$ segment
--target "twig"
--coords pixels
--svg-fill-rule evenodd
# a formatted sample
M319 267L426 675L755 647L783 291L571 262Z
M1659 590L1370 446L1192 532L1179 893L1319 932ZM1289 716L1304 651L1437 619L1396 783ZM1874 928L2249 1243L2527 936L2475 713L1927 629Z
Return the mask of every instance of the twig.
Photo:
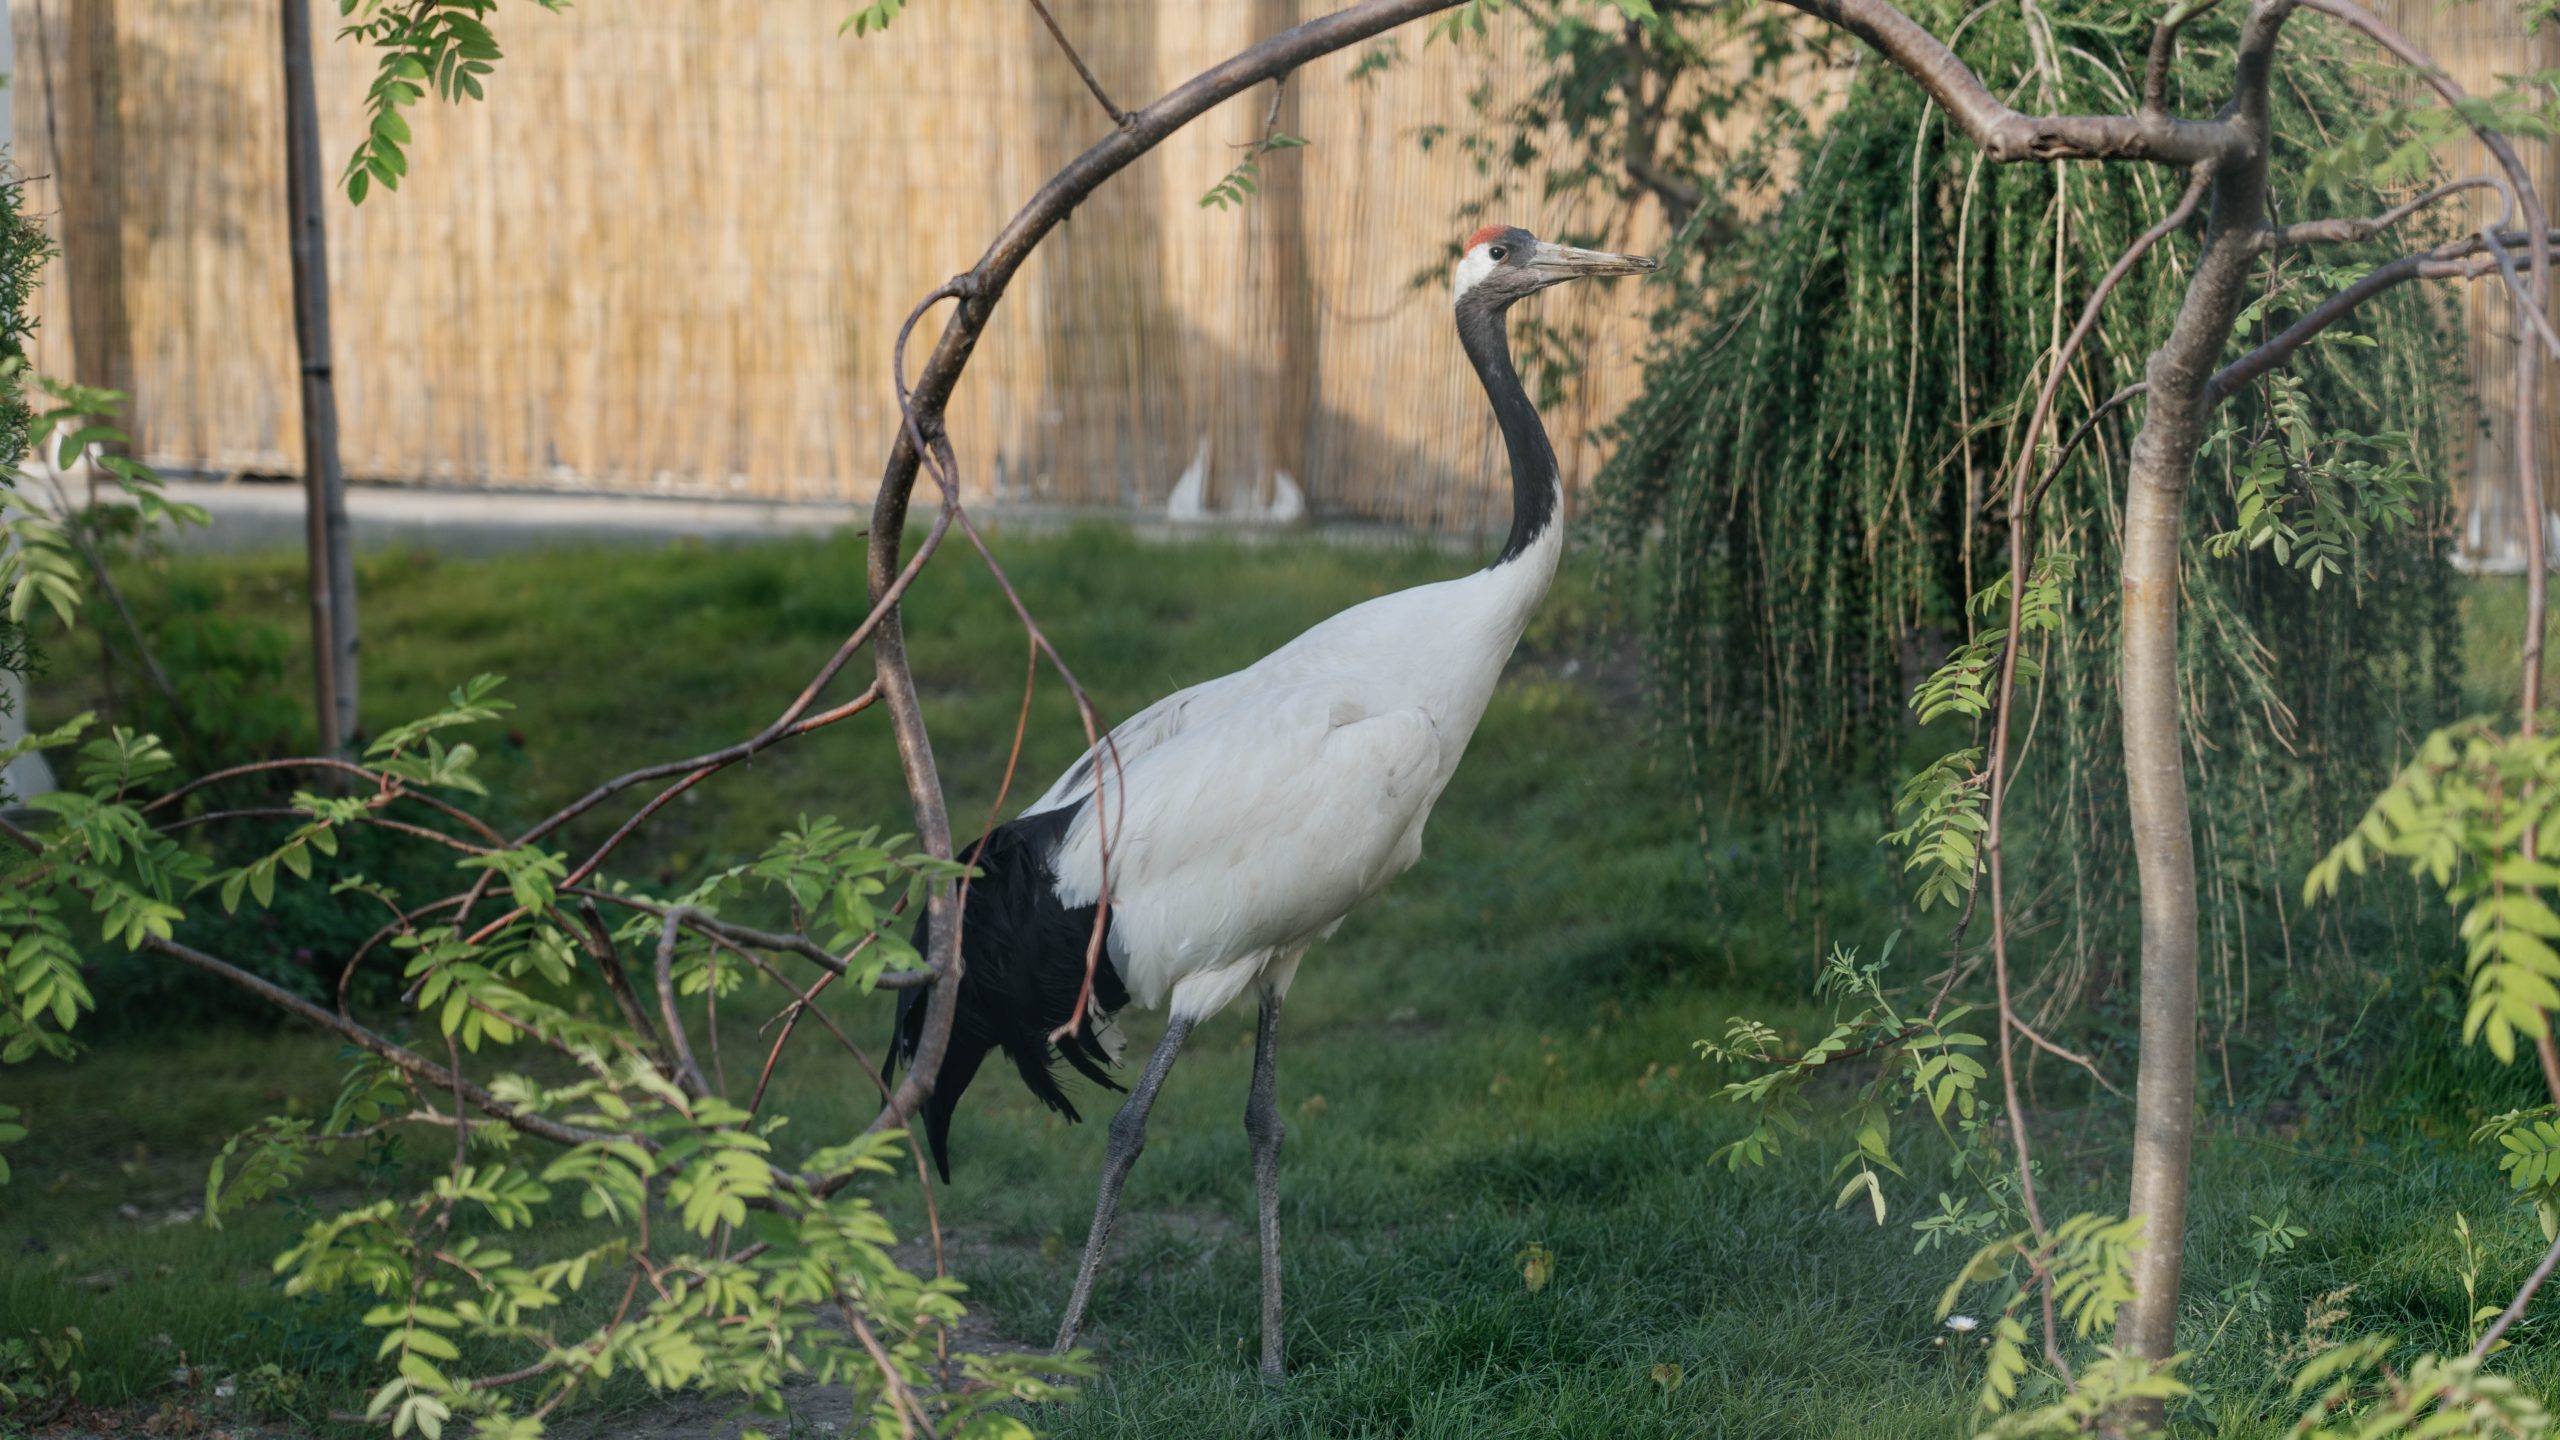
M2403 284L2422 279L2461 279L2485 277L2496 268L2478 235L2403 256L2369 271L2350 285L2319 302L2279 334L2217 371L2204 389L2207 403L2218 403L2252 381L2289 360L2301 348L2374 297ZM2513 233L2498 237L2501 243L2514 243Z
M519 836L515 843L520 846L538 841L614 794L640 783L703 768L720 768L753 755L779 741L818 727L815 720L805 727L798 723L823 689L851 659L899 601L941 541L939 529L925 540L909 563L891 579L869 613L782 714L758 734L738 744L684 760L661 763L625 773L598 786Z
M2328 218L2270 228L2261 232L2256 245L2263 251L2301 244L2359 242L2371 238L2421 210L2455 194L2472 189L2489 188L2503 193L2512 212L2513 191L2499 177L2482 175L2443 184L2381 214L2367 218Z
M250 807L234 810L207 812L175 820L157 827L158 833L172 833L205 825L241 819L286 819L308 821L313 818L308 812L288 807ZM354 823L408 835L472 855L489 855L497 852L432 829L376 815L358 815L351 818Z
M2053 455L2046 471L2030 492L2026 505L2031 514L2038 508L2044 496L2076 449L2094 432L2098 424L2111 413L2148 389L2147 382L2137 382L2121 389L2093 409Z
M673 915L678 923L715 938L803 956L840 979L850 975L850 959L871 944L868 936L840 958L805 934L771 932L725 921L686 906L663 906L640 898L581 886L561 886L560 892L585 901L615 905L666 920ZM928 970L887 971L872 983L872 989L922 988L935 980Z
M314 1024L387 1061L422 1084L439 1089L458 1088L472 1108L526 1134L568 1146L612 1138L632 1138L652 1151L658 1147L644 1137L618 1137L521 1111L438 1064L239 967L175 941L148 936L142 947L205 971L254 994L276 1008Z
M927 1440L932 1440L933 1432L903 1375L862 1320L856 1308L838 1296L837 1303L839 1312L854 1335L873 1359L891 1396L902 1440L913 1440L920 1429Z
M2500 272L2517 302L2516 310L2542 337L2550 353L2560 359L2560 333L2555 333L2551 322L2541 306L2536 304L2523 278L2518 274L2513 256L2501 242L2494 229L2484 227L2479 233L2480 240L2494 258Z
M672 976L673 954L684 922L700 913L682 905L670 908L662 917L656 955L655 974L661 1020L678 1069L677 1079L696 1099L714 1094L704 1077L695 1058L678 1007Z
M694 785L734 763L746 759L764 746L823 727L864 711L879 698L876 685L849 702L804 720L799 720L707 758L675 784L667 787L628 819L566 877L568 884L585 880L642 824ZM845 643L849 647L859 644L861 631Z
M584 927L571 932L580 935L624 1018L650 1051L663 1057L665 1045L640 1000L622 963L611 934L593 900L581 898L581 911Z
M2469 1358L2476 1361L2486 1357L2500 1337L2523 1316L2531 1300L2560 1264L2560 1241L2555 1241L2539 1264L2503 1311L2475 1342L2468 1354Z
M2148 55L2142 100L2142 111L2154 114L2164 113L2167 82L2175 53L2178 33L2190 22L2217 7L2221 0L2183 0L2156 26Z
M2102 1088L2119 1099L2131 1099L2124 1091L2111 1082L2088 1057L2052 1041L2026 1022L2023 1018L2013 1017L2011 1021L2022 1035L2040 1049L2083 1070Z
M1027 0L1077 73L1115 125L1125 125L1131 117L1113 103L1094 73L1062 31L1043 0Z
M2187 190L2168 214L2133 240L2094 286L2078 319L2053 359L2020 441L2018 468L2012 482L2012 523L2031 518L2027 513L2028 491L2026 477L2059 389L2114 289L2156 242L2185 223L2194 213L2210 187L2214 173L2212 166L2199 164L2193 171ZM2011 576L2011 621L2008 646L2013 649L2018 642L2016 627L2026 574L2020 569ZM2005 783L1996 764L1993 768L1993 805Z
M374 783L382 800L405 799L430 807L482 835L492 846L504 848L507 841L481 818L431 794L408 788L406 783L388 773L348 761L326 757L295 757L236 765L202 775L140 806L141 813L150 814L212 784L246 775L290 769L312 769L347 773Z

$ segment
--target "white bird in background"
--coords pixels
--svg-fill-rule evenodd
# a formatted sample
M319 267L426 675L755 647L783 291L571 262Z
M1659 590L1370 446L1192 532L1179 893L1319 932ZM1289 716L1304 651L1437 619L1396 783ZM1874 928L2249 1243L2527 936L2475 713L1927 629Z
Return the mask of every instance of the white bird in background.
M1655 260L1546 244L1520 228L1489 226L1470 236L1453 276L1455 325L1506 439L1513 479L1513 524L1495 561L1477 573L1380 597L1332 616L1246 669L1174 693L1127 721L1077 763L1017 818L986 836L963 916L964 975L948 1050L922 1119L947 1182L951 1114L987 1054L1002 1049L1035 1095L1072 1120L1077 1115L1052 1068L1057 1058L1106 1087L1117 1047L1107 1017L1128 1004L1171 1007L1167 1031L1111 1125L1096 1213L1058 1339L1063 1350L1079 1332L1125 1178L1143 1146L1147 1113L1191 1029L1251 988L1261 1005L1246 1123L1253 1153L1262 1257L1262 1372L1281 1375L1281 1301L1276 1175L1283 1130L1274 1099L1275 1035L1282 1001L1307 947L1333 932L1351 909L1419 858L1424 820L1454 773L1530 614L1549 586L1561 547L1560 476L1554 452L1510 358L1504 312L1527 295L1577 277L1653 272ZM1104 957L1094 970L1091 1016L1054 1046L1048 1037L1074 1017L1098 906L1107 907ZM921 991L902 991L894 1053L910 1059L922 1033ZM1109 891L1105 894L1100 820L1109 826Z
M1168 518L1178 523L1200 522L1211 518L1205 500L1206 481L1210 451L1210 436L1204 431L1200 436L1193 458L1168 495L1166 508Z
M1205 430L1199 437L1194 456L1169 493L1166 504L1166 518L1176 523L1197 523L1219 518L1207 506L1206 494L1211 446L1210 436ZM1271 500L1237 512L1237 518L1256 524L1292 524L1304 517L1306 510L1304 493L1286 470L1275 473Z
M1290 524L1300 520L1306 514L1305 497L1289 472L1282 470L1273 475L1273 494L1271 500L1262 507L1256 518L1263 523L1274 524Z

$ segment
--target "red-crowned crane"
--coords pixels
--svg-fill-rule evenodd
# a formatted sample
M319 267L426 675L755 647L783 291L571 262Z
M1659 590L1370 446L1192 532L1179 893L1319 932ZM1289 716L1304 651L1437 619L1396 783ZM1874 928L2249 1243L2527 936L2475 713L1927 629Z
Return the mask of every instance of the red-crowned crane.
M1281 1376L1281 1289L1276 1180L1283 1128L1274 1099L1276 1029L1283 999L1307 947L1336 930L1351 909L1419 858L1425 818L1454 773L1529 616L1549 586L1561 547L1558 461L1509 355L1505 313L1519 299L1572 278L1653 272L1656 260L1547 244L1518 227L1488 226L1470 236L1453 276L1455 324L1506 440L1514 484L1512 525L1496 560L1477 573L1376 598L1329 618L1249 667L1169 695L1118 727L1015 819L986 837L962 916L964 972L953 1031L922 1120L946 1182L952 1112L987 1054L1004 1051L1035 1095L1071 1120L1077 1115L1052 1068L1057 1058L1106 1087L1117 1047L1107 1017L1127 1004L1171 1005L1167 1031L1111 1124L1095 1216L1057 1341L1065 1349L1080 1330L1126 1176L1143 1147L1146 1117L1187 1035L1250 987L1260 999L1255 1059L1245 1118L1254 1161L1262 1267L1262 1368L1267 1380ZM1074 1015L1097 913L1105 904L1105 951L1092 976L1095 1015L1054 1045L1049 1037ZM919 991L903 991L894 1054L910 1060L923 1028ZM1103 891L1102 830L1107 827L1109 895ZM1097 817L1096 765L1108 768Z

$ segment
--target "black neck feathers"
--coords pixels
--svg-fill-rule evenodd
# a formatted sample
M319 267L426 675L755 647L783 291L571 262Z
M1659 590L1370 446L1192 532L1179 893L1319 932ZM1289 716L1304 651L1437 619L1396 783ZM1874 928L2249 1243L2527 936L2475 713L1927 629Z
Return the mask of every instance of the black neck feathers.
M1525 552L1554 522L1559 501L1560 471L1544 427L1514 368L1507 339L1507 324L1503 308L1487 304L1468 305L1462 298L1455 311L1462 345L1480 378L1506 441L1513 478L1513 516L1510 531L1495 564L1507 563Z

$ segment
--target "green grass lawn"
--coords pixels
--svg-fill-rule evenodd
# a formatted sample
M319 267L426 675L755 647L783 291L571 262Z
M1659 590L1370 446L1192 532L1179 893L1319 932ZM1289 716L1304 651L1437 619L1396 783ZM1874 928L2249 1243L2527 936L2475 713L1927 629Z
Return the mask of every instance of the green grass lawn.
M1250 1015L1204 1024L1164 1093L1094 1308L1106 1375L1037 1423L1067 1436L1954 1436L1966 1433L1980 1353L1943 1344L1935 1307L1962 1255L1916 1248L1909 1224L1949 1182L1923 1145L1882 1229L1862 1205L1830 1209L1844 1136L1810 1138L1767 1170L1730 1173L1707 1157L1739 1129L1691 1044L1743 1010L1800 1033L1815 1022L1800 993L1820 943L1874 944L1903 922L1868 814L1838 814L1821 917L1795 908L1768 837L1718 823L1706 849L1677 777L1653 758L1637 680L1599 622L1592 574L1573 567L1540 617L1433 822L1425 860L1311 955L1291 996L1281 1047L1291 1383L1272 1395L1255 1378L1256 1288L1243 1112ZM146 1409L169 1398L181 1363L228 1375L283 1363L249 1398L296 1433L361 1391L372 1347L348 1306L283 1300L266 1267L301 1223L289 1203L204 1225L166 1221L200 1200L205 1164L229 1133L277 1109L326 1106L340 1065L333 1042L300 1032L177 1020L111 1029L75 1064L0 1072L0 1095L33 1117L0 1208L0 1335L81 1326L93 1399ZM859 539L736 548L596 549L465 562L394 552L364 564L366 721L376 728L421 711L471 673L497 671L520 708L489 746L488 778L525 819L623 768L728 744L768 721L862 613ZM2185 1342L2199 1351L2184 1434L2281 1434L2283 1356L2315 1299L2350 1284L2343 1329L2385 1328L2424 1348L2458 1345L2467 1310L2452 1231L2457 1210L2485 1237L2482 1298L2504 1298L2543 1248L2454 1103L2460 1064L2395 1054L2373 1092L2302 1117L2208 1113L2197 1180ZM1022 590L1109 716L1246 661L1338 607L1470 564L1438 550L1205 542L1170 547L1086 531L999 541ZM1052 1332L1089 1211L1104 1127L1063 1125L992 1069L973 1091L954 1135L958 1180L941 1198L955 1269L1002 1335L1036 1345ZM627 855L627 873L657 887L742 856L803 813L900 826L903 794L879 718L868 715L723 774ZM911 640L958 828L987 813L1018 708L1025 647L992 583L959 554L929 572L911 602ZM288 558L186 559L134 579L143 611L291 625L298 573ZM2121 1207L2123 1112L2112 1104L2038 1110L2050 1213ZM810 1147L867 1121L866 1087L810 1040L776 1090ZM1062 688L1041 686L1017 803L1081 748ZM2546 1388L2560 1380L2560 1351L2528 1324L2506 1363ZM2251 1218L2283 1211L2310 1233L2293 1253L2260 1261ZM350 1156L315 1172L319 1200L350 1199L379 1178ZM38 718L86 702L68 641ZM886 1033L885 1003L837 1009L858 1038ZM1553 1281L1532 1292L1517 1257L1532 1244L1553 1252ZM646 1406L618 1393L593 1425L614 1434ZM295 934L240 928L229 940L290 954ZM922 1218L909 1186L883 1187L903 1231ZM384 1165L433 1168L435 1141ZM628 809L610 805L581 833L597 838ZM733 1080L753 1033L729 1029ZM1142 1053L1160 1022L1139 1016L1130 1041Z

